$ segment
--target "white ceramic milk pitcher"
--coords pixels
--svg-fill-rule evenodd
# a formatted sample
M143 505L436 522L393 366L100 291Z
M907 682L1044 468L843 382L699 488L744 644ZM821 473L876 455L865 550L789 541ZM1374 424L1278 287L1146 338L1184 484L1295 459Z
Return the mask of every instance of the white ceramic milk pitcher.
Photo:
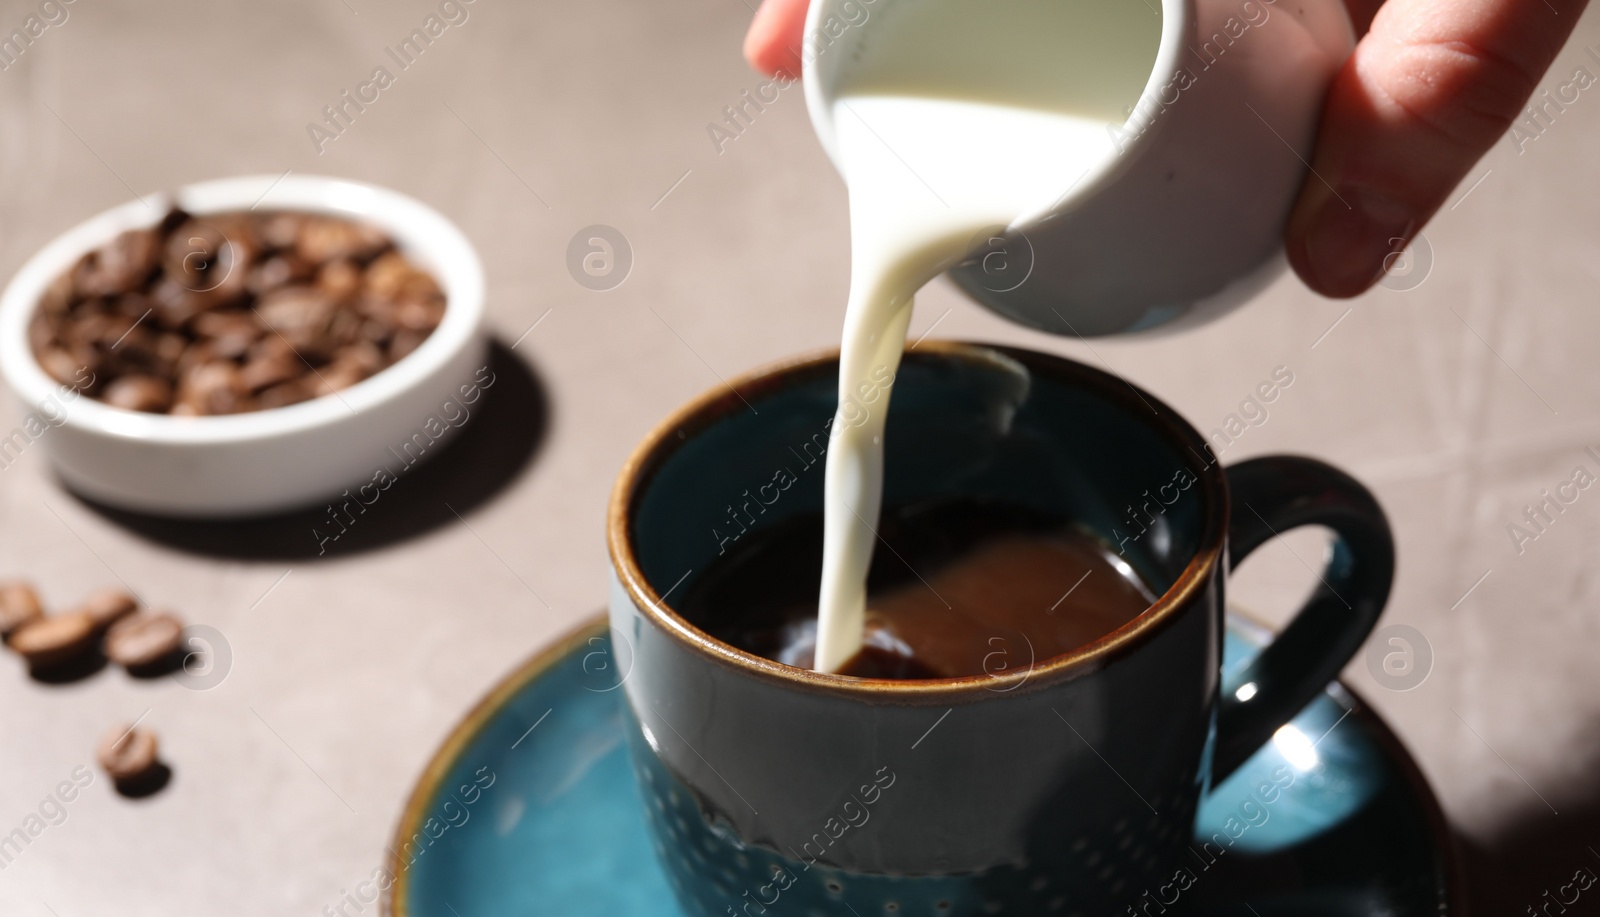
M1149 59L1149 77L1123 125L1107 124L1117 154L1104 168L1081 175L1063 174L1055 201L976 241L971 255L949 273L976 301L1021 324L1060 334L1099 335L1195 325L1241 304L1282 271L1282 229L1307 170L1323 98L1330 80L1354 48L1354 34L1342 0L1034 0L1037 5L1006 3L1005 15L1020 15L1052 3L1051 32L1023 45L986 42L980 34L928 42L942 92L991 67L1007 67L1006 55L1053 53L1140 67ZM803 47L805 93L815 129L836 165L840 164L833 120L835 92L861 60L871 56L880 31L900 28L897 13L927 2L980 2L984 0L812 0ZM1113 4L1119 17L1142 4L1160 23L1153 53L1129 62L1098 40ZM1096 71L1088 63L1073 83L1093 82ZM1051 93L1056 88L1035 86L1028 94ZM1060 29L1063 15L1072 17L1072 28Z

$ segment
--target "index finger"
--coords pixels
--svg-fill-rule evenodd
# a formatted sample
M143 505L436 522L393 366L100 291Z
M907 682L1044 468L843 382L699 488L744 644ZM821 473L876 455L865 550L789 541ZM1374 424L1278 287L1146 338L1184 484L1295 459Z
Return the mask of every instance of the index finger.
M743 49L746 60L757 70L769 76L775 76L784 71L792 77L798 77L801 70L801 57L800 52L809 0L764 0L754 17L747 33Z

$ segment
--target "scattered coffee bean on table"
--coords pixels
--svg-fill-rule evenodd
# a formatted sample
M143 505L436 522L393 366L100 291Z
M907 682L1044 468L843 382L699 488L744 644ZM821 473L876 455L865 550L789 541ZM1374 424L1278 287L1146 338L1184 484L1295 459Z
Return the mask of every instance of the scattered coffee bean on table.
M99 590L87 597L78 609L90 615L99 629L108 627L127 615L132 614L138 607L137 599L125 590L112 587Z
M99 765L115 782L121 783L135 780L150 773L158 764L158 743L154 734L147 730L125 725L117 727L106 734L97 747L96 758Z
M140 611L138 599L123 588L105 588L89 594L74 612L47 616L32 585L22 580L0 581L0 632L7 646L21 656L40 678L48 670L87 659L99 645L109 658L136 673L174 659L182 646L183 622L172 613ZM123 796L140 797L160 790L170 778L171 771L158 760L158 742L152 732L122 725L104 736L96 750L96 759Z
M75 659L92 649L98 632L94 619L83 611L38 618L15 631L10 637L9 646L35 668L49 668Z
M0 582L0 637L7 638L20 627L43 617L43 608L37 594L31 585L18 581Z
M0 633L4 633L7 645L38 671L85 658L98 646L110 660L122 665L135 675L149 674L176 657L183 645L184 622L173 613L140 611L138 599L124 588L103 588L88 595L73 612L46 617L35 589L23 580L0 581Z
M153 665L173 656L182 646L183 622L171 613L140 611L122 618L105 633L104 650L109 659L132 670Z
M407 260L381 230L342 218L298 212L245 212L195 216L174 208L154 227L126 232L84 256L47 289L29 328L30 343L42 368L52 377L110 405L134 411L180 415L230 414L285 406L348 388L415 351L444 318L445 297L433 277Z

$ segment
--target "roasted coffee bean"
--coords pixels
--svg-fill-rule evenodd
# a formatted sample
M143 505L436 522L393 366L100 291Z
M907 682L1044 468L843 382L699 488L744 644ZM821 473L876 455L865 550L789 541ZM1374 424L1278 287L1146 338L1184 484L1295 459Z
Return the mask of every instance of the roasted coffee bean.
M140 290L119 295L112 303L110 311L127 317L143 324L153 313L154 303L148 295Z
M155 664L176 654L182 645L183 622L171 613L141 611L121 618L106 631L104 645L106 656L114 662L131 669L137 669Z
M171 277L163 276L156 282L151 294L154 305L154 317L159 324L168 329L180 329L195 316L210 306L209 298L189 289Z
M372 375L385 364L386 358L381 350L369 342L359 342L339 349L333 360L319 372L317 392L323 394L344 389Z
M180 380L199 366L217 360L212 342L206 340L193 341L186 345L173 366L172 375L175 380Z
M74 274L71 270L56 277L47 287L41 298L39 309L41 314L54 317L65 315L75 300Z
M304 365L294 358L282 359L267 357L253 358L241 367L239 374L240 384L247 390L254 393L298 377L305 372Z
M168 361L163 360L158 353L161 334L144 325L137 325L130 328L108 353L107 358L114 374L127 373L154 372L165 375Z
M339 306L323 292L312 286L290 286L273 291L262 298L255 309L261 320L271 332L280 335L297 349L313 349L324 339L328 324Z
M380 299L421 299L441 295L436 283L430 275L418 269L397 252L391 252L376 259L368 269L365 278L365 291Z
M159 335L153 350L155 356L163 365L169 373L175 372L177 364L189 347L189 342L184 336L174 333L164 333Z
M0 637L8 637L19 628L40 619L44 616L42 605L36 592L30 584L20 581L8 581L0 584Z
M380 346L386 344L396 331L393 325L372 319L363 319L357 335L358 339L368 341Z
M331 363L318 372L313 388L314 395L319 397L343 390L363 380L366 376L359 368L347 364Z
M231 359L241 357L247 352L253 343L268 332L262 320L255 313L230 310L218 310L197 315L191 324L191 328L197 335L211 343L212 353L218 357Z
M392 329L397 327L395 314L398 308L397 301L363 293L355 302L355 308L358 314L369 320L373 321Z
M308 369L302 356L280 335L270 331L252 345L246 356L246 363L258 360L267 360L291 364L299 367L299 372L306 372Z
M295 242L295 249L300 256L314 263L322 263L338 259L369 260L390 246L389 240L380 232L370 226L331 217L308 216L301 226Z
M191 219L178 226L166 240L163 267L164 276L194 294L203 308L216 308L232 304L247 292L249 270L258 248L250 221L234 214L201 219Z
M294 247L308 216L304 214L291 212L265 214L258 224L258 232L264 244L273 249L290 249Z
M340 302L347 300L356 294L363 284L361 269L352 261L341 259L325 263L317 274L316 285L321 291L334 300Z
M10 635L8 645L35 668L49 668L80 657L92 649L98 630L92 617L81 611L39 618L20 627Z
M316 395L311 384L316 381L315 376L308 376L299 377L264 389L256 398L256 403L263 409L281 407L308 400Z
M42 369L58 383L71 386L77 379L80 370L88 368L79 363L67 351L54 347L35 352Z
M108 311L105 315L106 321L101 338L93 343L105 352L114 352L128 345L131 338L150 334L150 329L140 322L136 316L128 316L115 311Z
M366 320L357 313L348 309L341 309L336 312L327 329L328 343L337 349L360 342L362 338L362 328Z
M217 310L198 315L191 322L190 329L194 334L203 338L212 338L242 334L252 340L264 333L265 329L253 312L248 312L237 310Z
M301 258L295 253L291 251L269 257L252 268L247 280L246 286L249 292L257 296L286 285L301 282L311 277L315 266Z
M119 783L136 780L155 769L159 762L159 751L158 742L153 732L130 725L121 725L106 733L96 749L96 760L104 772L115 782Z
M162 266L165 273L191 289L200 290L215 288L231 273L244 267L258 248L255 231L249 220L233 215L224 215L219 217L192 218L181 224L166 238Z
M402 329L395 333L387 348L388 356L391 362L398 361L413 352L428 336L428 332L417 331Z
M136 610L138 606L137 599L125 590L113 587L92 592L77 609L90 616L96 627L102 629L108 627Z
M219 359L202 363L189 369L179 380L174 407L183 406L186 414L201 415L232 414L245 410L248 393L243 384L237 364Z
M35 353L42 351L49 347L56 333L56 327L46 312L41 309L29 322L28 333L28 339L30 347Z
M91 347L100 343L107 348L116 341L132 322L118 323L114 317L102 311L81 312L68 319L65 331L68 338Z
M172 386L165 379L148 375L124 375L115 379L107 385L100 398L112 406L134 411L165 412L170 408L173 397Z
M29 343L42 368L55 379L122 409L190 416L234 413L282 406L337 391L369 377L413 351L442 321L447 303L435 279L396 251L391 240L376 228L336 217L295 213L224 213L195 217L174 208L153 228L125 233L82 258L48 287L28 328Z
M442 302L415 300L406 300L401 302L396 312L396 323L405 330L424 332L429 332L439 324L443 317L444 307Z
M386 361L382 350L369 342L358 342L342 348L336 353L335 363L347 363L359 368L367 375L372 375L384 366Z
M159 258L159 240L155 230L144 229L124 232L110 242L81 259L74 273L74 284L78 292L90 296L106 296L130 291L145 282L156 266Z

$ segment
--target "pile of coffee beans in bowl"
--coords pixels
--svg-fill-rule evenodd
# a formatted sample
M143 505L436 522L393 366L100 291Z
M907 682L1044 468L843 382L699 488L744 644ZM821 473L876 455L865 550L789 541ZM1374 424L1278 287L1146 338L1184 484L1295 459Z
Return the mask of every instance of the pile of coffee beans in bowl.
M82 258L54 281L42 298L29 329L31 347L46 374L105 403L128 410L190 416L232 414L280 407L340 391L374 374L413 352L443 320L446 298L433 277L410 262L383 232L358 222L322 214L279 211L193 215L174 208L156 226L125 232Z

